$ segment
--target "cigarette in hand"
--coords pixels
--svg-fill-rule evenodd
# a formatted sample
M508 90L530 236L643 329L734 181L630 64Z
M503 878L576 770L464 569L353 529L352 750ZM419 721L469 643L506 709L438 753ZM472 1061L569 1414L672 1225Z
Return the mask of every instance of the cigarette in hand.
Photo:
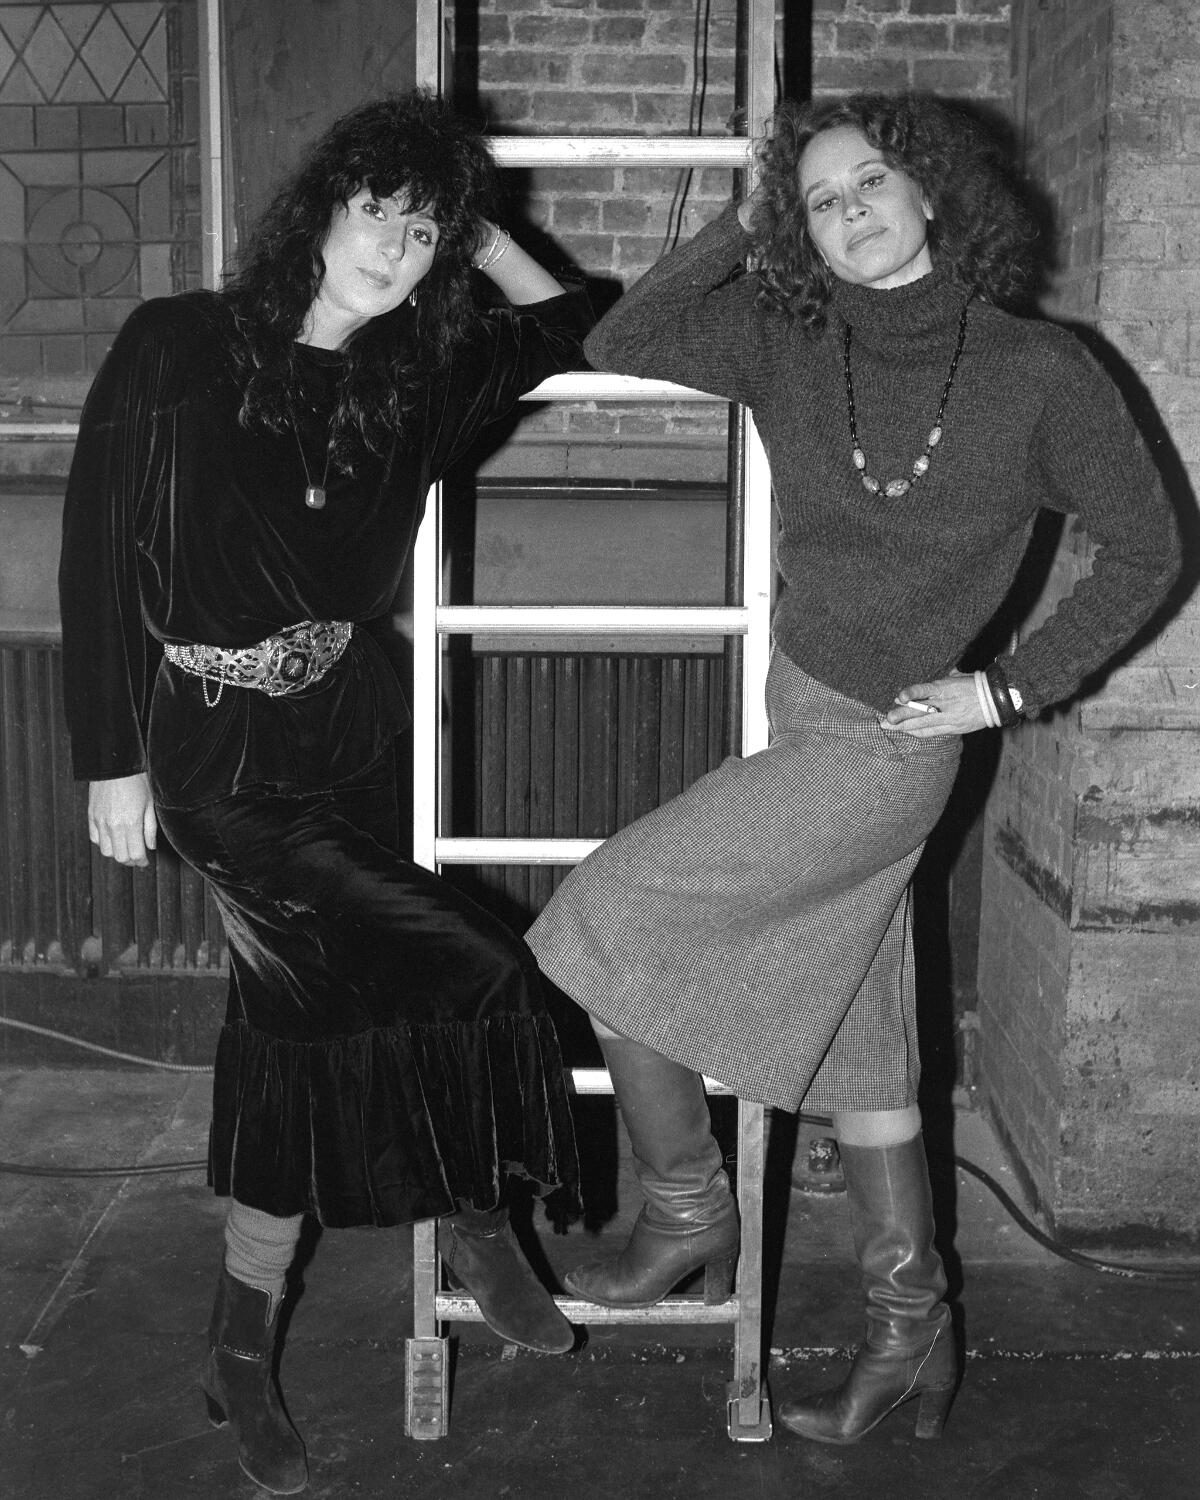
M935 714L940 712L939 708L934 705L919 700L911 699L906 701L896 698L894 701L897 705L913 709L925 714Z

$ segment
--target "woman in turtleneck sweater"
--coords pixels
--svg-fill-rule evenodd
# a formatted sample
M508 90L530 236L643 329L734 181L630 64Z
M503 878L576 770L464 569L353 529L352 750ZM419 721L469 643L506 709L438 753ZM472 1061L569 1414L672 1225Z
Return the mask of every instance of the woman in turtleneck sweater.
M786 588L775 612L767 700L773 743L760 755L728 760L681 796L606 842L565 881L528 936L546 974L591 1012L630 1135L646 1205L622 1254L574 1273L573 1290L605 1306L649 1306L703 1265L708 1299L725 1297L738 1243L736 1212L711 1134L701 1074L776 1108L829 1112L839 1142L868 1309L868 1335L839 1389L783 1406L782 1422L813 1440L853 1442L909 1396L921 1395L918 1436L940 1435L958 1372L920 1129L909 879L953 784L963 734L1015 724L1072 694L1150 616L1178 571L1178 543L1162 485L1113 384L1068 332L1003 311L1031 282L1033 235L991 140L934 100L864 96L780 110L763 153L760 190L661 261L599 323L584 346L597 367L678 381L750 406L768 452L779 519L779 569ZM956 666L1009 590L1039 508L1078 513L1098 547L1093 568L1048 620L985 672L961 673Z

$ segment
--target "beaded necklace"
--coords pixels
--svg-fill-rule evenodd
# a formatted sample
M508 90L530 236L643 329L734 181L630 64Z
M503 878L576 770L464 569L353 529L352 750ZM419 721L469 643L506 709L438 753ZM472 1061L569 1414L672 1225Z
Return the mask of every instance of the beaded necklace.
M902 498L929 469L933 451L943 438L942 420L964 346L969 300L962 309L956 346L941 396L934 424L929 432L925 448L912 465L911 478L897 478L881 481L868 473L866 456L858 437L853 383L850 360L853 328L848 322L845 327L843 361L850 435L852 444L852 462L865 489L874 496L882 495L888 499Z

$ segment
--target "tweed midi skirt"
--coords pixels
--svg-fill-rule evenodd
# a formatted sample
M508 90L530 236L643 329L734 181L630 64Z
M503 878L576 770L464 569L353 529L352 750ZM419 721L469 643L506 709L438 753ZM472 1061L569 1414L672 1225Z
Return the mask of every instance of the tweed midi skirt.
M335 785L295 795L260 785L192 809L159 806L161 826L181 856L207 877L222 913L230 948L230 998L215 1063L208 1177L217 1193L279 1217L308 1211L327 1226L396 1225L455 1211L460 1198L485 1211L499 1203L507 1174L525 1176L543 1191L564 1187L563 1212L572 1208L577 1177L574 1134L557 1036L542 1002L542 979L528 950L508 929L455 888L400 854L394 757L389 753Z
M909 883L926 838L943 810L957 771L962 741L956 736L921 740L880 726L876 711L817 682L776 649L765 690L772 742L759 754L725 760L683 794L617 833L570 872L526 937L545 975L611 1030L639 1041L727 1086L742 1097L792 1111L891 1110L915 1103L919 1078Z

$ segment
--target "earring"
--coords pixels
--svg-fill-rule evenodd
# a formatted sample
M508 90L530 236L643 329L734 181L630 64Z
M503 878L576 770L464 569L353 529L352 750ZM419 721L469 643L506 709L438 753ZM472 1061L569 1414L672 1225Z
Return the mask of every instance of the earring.
M410 294L407 300L411 307L416 308L417 304L417 296L415 288Z

